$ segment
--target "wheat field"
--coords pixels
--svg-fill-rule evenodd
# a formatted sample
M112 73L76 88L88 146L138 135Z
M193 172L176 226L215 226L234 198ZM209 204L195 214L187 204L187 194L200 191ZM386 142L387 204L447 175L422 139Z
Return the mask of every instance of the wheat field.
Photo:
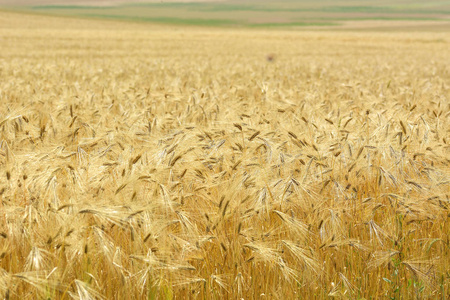
M447 33L387 32L337 32L178 27L133 23L85 20L0 12L0 298L10 299L278 299L450 299L449 185L450 143L450 63L448 53L450 39Z

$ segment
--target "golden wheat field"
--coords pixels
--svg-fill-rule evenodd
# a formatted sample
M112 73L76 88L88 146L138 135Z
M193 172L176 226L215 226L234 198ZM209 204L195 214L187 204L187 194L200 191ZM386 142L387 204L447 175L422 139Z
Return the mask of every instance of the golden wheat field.
M450 141L450 38L447 33L385 32L340 32L182 27L50 17L0 12L0 298L10 299L325 299L332 296L343 299L450 299L449 187Z

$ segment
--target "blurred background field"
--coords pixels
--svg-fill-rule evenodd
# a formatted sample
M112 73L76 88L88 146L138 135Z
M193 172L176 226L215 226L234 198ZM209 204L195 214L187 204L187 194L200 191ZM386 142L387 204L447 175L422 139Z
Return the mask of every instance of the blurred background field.
M244 27L271 27L300 28L304 27L321 29L370 30L376 29L393 30L446 30L450 28L450 1L415 1L411 0L397 1L329 1L325 0L317 1L294 1L290 0L274 1L197 1L150 1L146 2L118 1L47 1L25 0L12 2L3 0L0 4L12 8L31 11L35 13L84 17L104 18L108 19L188 25Z

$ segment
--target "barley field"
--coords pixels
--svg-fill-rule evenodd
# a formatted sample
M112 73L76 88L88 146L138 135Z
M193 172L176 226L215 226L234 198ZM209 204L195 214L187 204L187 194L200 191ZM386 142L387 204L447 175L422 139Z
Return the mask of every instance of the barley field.
M0 299L328 299L449 299L450 289L450 170L450 38L446 32L394 32L308 31L188 27L53 17L0 12Z

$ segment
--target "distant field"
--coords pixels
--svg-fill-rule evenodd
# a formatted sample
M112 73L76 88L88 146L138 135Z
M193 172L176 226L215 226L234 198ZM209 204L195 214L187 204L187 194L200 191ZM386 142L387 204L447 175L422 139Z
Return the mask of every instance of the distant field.
M364 1L363 3L355 1L248 1L185 2L181 3L170 2L126 3L101 1L89 3L72 1L65 4L37 4L31 0L15 8L43 14L115 19L120 20L166 23L186 25L226 26L237 27L247 26L268 27L315 27L323 29L376 29L445 30L450 29L450 1L436 1L432 2L416 1Z
M58 17L0 11L0 299L72 299L81 300L114 299L331 299L447 299L450 292L450 37L447 32L349 32L182 26ZM131 13L138 14L137 7L129 7Z

